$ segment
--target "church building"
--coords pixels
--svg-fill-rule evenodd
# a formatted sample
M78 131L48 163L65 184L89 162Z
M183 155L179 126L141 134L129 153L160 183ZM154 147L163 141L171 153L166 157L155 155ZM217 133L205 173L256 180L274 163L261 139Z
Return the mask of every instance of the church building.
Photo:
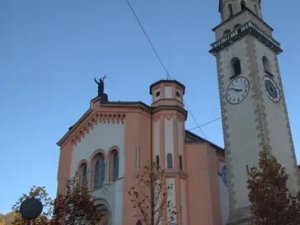
M119 102L110 101L104 89L104 79L96 80L98 87L98 96L91 100L89 109L69 130L59 141L60 155L58 174L58 194L65 194L66 179L79 174L81 184L89 189L99 209L104 216L99 225L141 225L140 219L137 215L137 211L132 207L128 193L129 189L136 181L136 177L150 160L156 162L165 171L168 183L173 187L168 193L168 200L179 209L173 225L222 225L249 224L251 217L249 208L248 191L246 187L247 177L247 169L257 165L259 150L266 146L286 169L289 176L288 186L292 193L298 191L298 182L297 169L293 144L277 59L277 55L282 51L279 44L272 36L272 28L262 19L261 0L219 0L219 10L223 21L213 29L216 35L216 41L212 43L210 53L216 57L225 146L225 150L185 129L185 124L188 114L184 107L185 86L177 80L160 80L150 85L151 106L139 101L133 102ZM109 184L104 191L101 186Z

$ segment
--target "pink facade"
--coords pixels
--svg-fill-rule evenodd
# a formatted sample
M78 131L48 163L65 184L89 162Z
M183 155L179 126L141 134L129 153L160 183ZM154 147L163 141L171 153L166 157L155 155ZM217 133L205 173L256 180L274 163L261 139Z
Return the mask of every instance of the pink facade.
M138 221L137 212L131 206L128 190L136 181L136 176L151 158L159 163L169 177L167 181L175 186L170 194L169 199L174 205L180 209L176 219L176 225L221 225L226 224L228 216L228 204L225 174L224 150L190 132L185 130L185 123L187 115L183 105L183 100L185 88L181 83L173 80L162 80L151 85L150 90L153 105L149 106L141 102L113 102L105 100L101 95L91 101L91 107L58 143L60 147L60 157L58 175L58 193L63 194L65 190L66 179L78 173L81 180L85 182L103 213L107 214L106 220L101 224L126 225L135 225ZM111 183L105 193L98 187L106 183Z

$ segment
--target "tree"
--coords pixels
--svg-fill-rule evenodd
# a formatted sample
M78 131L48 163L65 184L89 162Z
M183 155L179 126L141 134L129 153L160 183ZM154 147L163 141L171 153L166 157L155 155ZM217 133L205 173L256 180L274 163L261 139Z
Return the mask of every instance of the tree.
M286 184L288 179L288 176L285 169L267 149L265 149L259 153L259 168L254 167L250 169L248 176L249 201L252 203L251 210L254 217L253 224L258 225L300 225L300 195L292 196L289 192Z
M15 217L12 223L14 225L27 225L28 221L24 219L21 215L19 211L21 203L28 198L36 198L40 200L43 206L43 211L40 217L39 217L31 222L31 225L48 225L49 223L49 217L51 217L52 213L53 206L52 204L52 200L44 187L37 186L33 186L30 190L28 194L23 194L15 204L12 208L15 213Z
M164 171L157 164L152 162L148 165L144 167L144 171L136 177L137 179L137 185L132 185L128 193L131 199L132 207L138 210L138 216L142 222L146 225L158 225L162 222L167 225L175 225L175 219L178 212L176 208L168 198L168 194L174 187L170 186L167 182L166 175Z
M81 187L77 179L75 177L68 180L66 190L66 195L59 195L56 199L54 203L54 209L53 218L50 225L95 225L101 220L101 216L96 207L92 198L87 189L88 188Z
M0 225L11 225L14 220L15 220L16 214L15 212L10 212L4 215L0 215Z

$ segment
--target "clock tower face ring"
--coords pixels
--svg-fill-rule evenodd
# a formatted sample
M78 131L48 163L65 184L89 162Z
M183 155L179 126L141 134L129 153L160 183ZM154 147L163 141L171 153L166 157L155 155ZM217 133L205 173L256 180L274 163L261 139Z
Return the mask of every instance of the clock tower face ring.
M226 90L226 100L231 104L235 105L241 103L247 96L249 92L250 86L250 84L247 78L240 76L239 77L232 79L229 83Z
M270 100L271 100L276 103L278 103L280 100L280 94L278 86L272 78L266 75L265 75L262 80L263 81L263 85L266 93Z

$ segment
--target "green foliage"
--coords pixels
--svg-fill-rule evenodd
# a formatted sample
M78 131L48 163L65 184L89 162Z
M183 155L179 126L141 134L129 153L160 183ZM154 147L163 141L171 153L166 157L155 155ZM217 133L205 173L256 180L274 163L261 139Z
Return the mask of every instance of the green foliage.
M167 184L167 179L165 172L157 164L152 162L147 166L145 166L141 174L137 175L137 184L132 185L128 193L131 198L131 202L134 209L137 209L138 215L142 222L146 225L158 225L162 222L167 225L171 224L175 224L175 219L178 212L177 211L176 206L171 203L168 199L168 192L172 191L173 187Z
M72 178L68 180L68 181L65 195L61 195L56 198L54 205L54 213L53 218L50 225L95 225L101 220L101 216L97 209L91 196L86 188L80 186L76 178Z
M49 223L49 219L47 218L51 217L53 207L52 200L49 196L49 195L46 191L45 187L35 186L33 186L30 190L28 194L23 194L15 204L12 208L15 213L16 213L13 221L12 222L13 225L27 225L27 220L23 219L19 212L20 206L22 202L28 198L35 198L40 200L43 206L43 211L40 217L39 217L31 222L31 225L48 225Z
M256 225L300 225L300 195L296 196L292 196L289 192L286 183L287 185L288 176L285 169L267 149L265 149L259 153L259 168L254 167L250 169L248 181L249 197L250 202L252 203L251 210L254 217L253 224Z

